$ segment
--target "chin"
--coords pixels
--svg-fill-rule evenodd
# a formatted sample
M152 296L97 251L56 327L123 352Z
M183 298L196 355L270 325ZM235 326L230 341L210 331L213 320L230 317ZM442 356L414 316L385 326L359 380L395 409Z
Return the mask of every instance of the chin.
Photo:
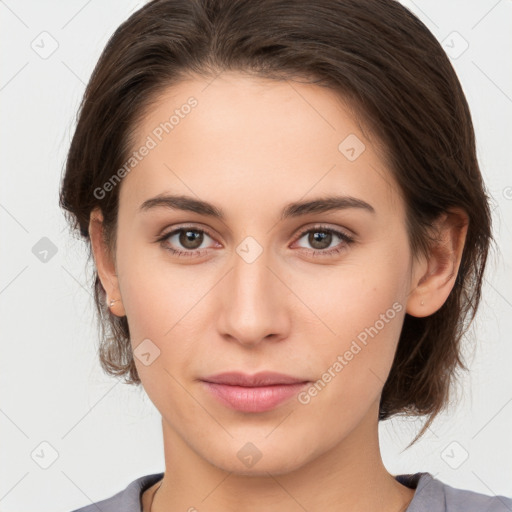
M267 441L257 442L231 440L230 444L221 446L214 452L210 451L213 445L209 445L210 453L204 453L203 457L213 465L224 471L243 476L268 477L269 473L273 475L287 474L302 467L314 455L304 451L304 443L284 445Z

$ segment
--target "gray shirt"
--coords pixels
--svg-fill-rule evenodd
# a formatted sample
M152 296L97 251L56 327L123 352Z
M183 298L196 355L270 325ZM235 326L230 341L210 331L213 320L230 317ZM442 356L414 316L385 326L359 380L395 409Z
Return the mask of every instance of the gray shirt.
M419 473L398 475L394 477L400 482L408 487L415 489L415 495L405 512L512 512L512 499L502 496L489 496L472 491L454 488L436 479L429 473ZM163 472L143 476L133 481L125 489L110 497L71 512L142 512L141 499L141 494L164 476Z

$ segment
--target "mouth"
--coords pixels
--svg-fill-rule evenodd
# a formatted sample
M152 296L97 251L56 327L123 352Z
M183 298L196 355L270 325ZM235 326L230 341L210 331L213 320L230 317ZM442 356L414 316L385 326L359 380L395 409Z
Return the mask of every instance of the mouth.
M311 381L273 372L261 372L254 375L250 375L239 372L228 372L207 377L200 380L207 391L222 404L232 409L244 412L263 412L271 410L299 393Z

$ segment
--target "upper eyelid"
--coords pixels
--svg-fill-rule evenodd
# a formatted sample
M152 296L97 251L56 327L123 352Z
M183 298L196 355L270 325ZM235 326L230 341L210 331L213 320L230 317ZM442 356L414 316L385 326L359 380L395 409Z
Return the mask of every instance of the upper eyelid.
M317 230L318 231L328 231L341 234L347 237L352 239L355 235L351 234L346 228L336 227L332 227L325 225L317 225L310 227L302 229L304 230L299 230L296 235L301 237L305 234L311 231Z
M186 226L181 226L173 229L171 230L167 233L164 232L161 236L161 238L166 238L170 236L180 232L181 231L188 230L202 232L206 234L211 238L216 238L205 228L194 226L190 226L184 225Z

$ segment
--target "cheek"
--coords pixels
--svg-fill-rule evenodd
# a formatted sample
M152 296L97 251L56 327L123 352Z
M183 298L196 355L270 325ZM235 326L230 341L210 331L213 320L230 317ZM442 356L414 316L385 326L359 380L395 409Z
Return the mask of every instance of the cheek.
M136 242L129 236L120 235L118 241L118 274L122 297L132 337L132 341L135 345L145 338L163 339L169 330L185 315L190 303L197 300L196 283L190 281L185 273L171 264L164 249L155 244L144 241Z
M375 334L375 323L380 336L392 339L397 338L400 331L400 319L395 319L404 307L405 278L402 271L396 269L401 268L401 262L386 267L367 264L361 261L357 265L351 264L337 268L329 267L311 274L303 274L299 277L289 275L289 282L294 282L293 291L300 301L295 310L296 315L295 320L297 327L317 330L317 336L309 332L305 339L310 339L318 352L329 353L329 346L341 350L347 342L359 336L364 343L366 329L370 329Z
M214 286L217 276L205 271L201 276L193 266L178 268L165 261L165 254L154 257L150 265L142 251L131 251L128 256L119 260L119 272L122 295L129 326L134 360L143 385L151 398L156 400L163 399L166 393L175 397L183 395L183 391L172 376L182 382L183 376L191 366L191 361L199 358L198 348L200 339L204 337L206 324L211 330L212 324L208 322L212 299L207 294ZM148 353L151 355L143 357L138 356Z
M340 414L342 418L348 407L355 416L362 415L380 394L391 368L402 326L405 310L404 292L406 281L407 260L396 253L385 259L382 251L379 265L361 261L330 272L330 278L323 281L325 285L319 288L318 282L301 280L297 295L308 298L308 304L317 317L317 321L313 318L308 332L304 334L304 339L309 341L309 367L317 372L319 380L304 397L304 403L316 403L327 415ZM312 329L317 329L316 336Z
M318 351L309 351L310 364L317 372L317 380L313 383L298 397L305 430L320 429L320 436L326 445L336 442L342 436L348 435L365 417L372 406L377 407L380 395L391 368L403 320L404 310L400 303L383 300L379 295L379 300L375 300L365 308L360 308L356 311L357 315L341 310L337 317L333 316L332 321L339 335L330 339L330 343L323 343ZM321 426L318 423L318 418L323 418Z
M366 402L365 397L372 400L379 393L389 373L393 360L402 325L405 309L399 300L384 300L380 295L364 303L366 307L357 309L340 307L338 314L325 319L334 329L337 335L319 338L314 351L310 350L310 365L318 372L320 390L329 387L332 394L337 395L336 399L346 403L357 401Z

